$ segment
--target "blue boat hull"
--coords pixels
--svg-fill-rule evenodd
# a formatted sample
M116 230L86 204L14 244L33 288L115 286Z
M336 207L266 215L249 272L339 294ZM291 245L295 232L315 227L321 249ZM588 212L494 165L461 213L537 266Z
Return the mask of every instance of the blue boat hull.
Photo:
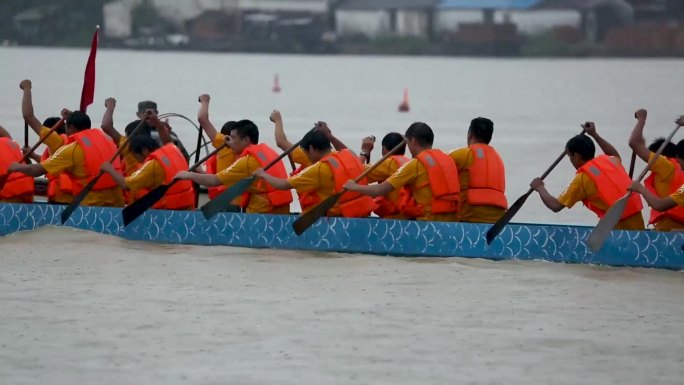
M238 246L242 247L325 251L402 256L442 257L472 257L499 260L507 259L542 260L556 262L663 268L680 270L684 269L684 232L667 233L648 231L614 231L599 254L591 252L584 243L592 228L581 226L510 224L488 248L484 236L490 225L478 224L365 219L330 218L321 220L298 238L291 228L296 216L223 213L208 221L199 212L151 210L127 227L122 226L121 209L98 207L82 207L77 209L65 225L71 227L117 236L131 240L185 244ZM59 225L62 206L39 204L0 204L0 236L39 228L46 225Z

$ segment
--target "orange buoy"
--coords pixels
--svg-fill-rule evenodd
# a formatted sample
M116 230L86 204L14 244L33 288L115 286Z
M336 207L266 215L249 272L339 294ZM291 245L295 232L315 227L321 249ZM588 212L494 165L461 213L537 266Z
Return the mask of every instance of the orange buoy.
M400 112L407 112L410 110L408 98L408 90L406 87L404 90L404 98L401 104L399 105L398 110Z
M279 82L279 78L278 74L275 74L274 78L274 82L272 90L274 93L278 93L282 90L281 89Z

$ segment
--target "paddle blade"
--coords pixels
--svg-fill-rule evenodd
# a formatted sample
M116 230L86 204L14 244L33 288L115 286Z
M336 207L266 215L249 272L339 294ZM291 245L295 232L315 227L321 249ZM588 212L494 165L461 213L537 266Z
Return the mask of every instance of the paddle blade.
M92 189L99 179L102 173L100 173L88 183L67 207L62 211L61 216L61 224L64 224Z
M486 236L486 241L487 245L491 244L491 243L502 231L505 227L512 219L521 208L531 194L533 190L530 190L519 198L514 203L491 228L487 231Z
M221 194L201 207L204 217L208 220L223 210L236 198L243 194L256 178L254 175L241 180L229 188Z
M316 222L320 218L326 216L329 210L335 205L342 195L342 191L329 197L325 200L306 213L302 214L293 224L293 228L297 236L300 235Z
M123 209L122 213L124 226L126 226L131 223L160 200L170 188L174 185L177 180L174 179L170 184L164 184L159 186L131 204Z
M630 192L610 207L610 208L604 216L598 223L589 236L587 240L587 244L593 252L598 252L601 248L621 218L631 195Z

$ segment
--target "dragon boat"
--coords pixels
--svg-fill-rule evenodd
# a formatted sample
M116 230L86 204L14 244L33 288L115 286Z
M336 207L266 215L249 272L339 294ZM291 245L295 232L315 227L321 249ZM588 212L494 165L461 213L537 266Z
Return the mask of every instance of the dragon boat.
M304 250L414 257L465 257L497 260L514 259L617 266L644 267L684 270L684 232L628 231L614 231L602 249L597 254L591 251L584 242L593 228L585 226L528 224L509 224L489 247L484 236L490 225L480 224L374 219L322 218L301 236L295 235L291 225L297 217L293 215L268 215L233 213L221 213L207 221L199 211L180 211L150 210L128 226L124 228L120 208L92 207L79 207L64 226L97 232L130 240L181 244L234 246L238 247ZM27 231L50 225L60 225L60 216L63 206L37 203L33 204L0 204L0 236L7 236L20 231Z

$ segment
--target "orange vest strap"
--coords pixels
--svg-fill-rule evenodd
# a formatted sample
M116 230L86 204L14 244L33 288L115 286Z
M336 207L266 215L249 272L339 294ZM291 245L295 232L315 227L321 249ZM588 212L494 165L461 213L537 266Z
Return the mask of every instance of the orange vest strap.
M290 204L293 200L291 191L287 190L278 190L263 180L259 179L255 184L260 188L266 190L266 196L269 202L272 207L281 207ZM241 157L250 155L258 161L261 167L263 167L278 157L278 154L269 146L261 142L260 144L250 145L242 152ZM267 173L275 177L283 179L287 179L287 173L283 161L281 160L268 169ZM243 202L243 207L247 206L252 195L248 193Z

